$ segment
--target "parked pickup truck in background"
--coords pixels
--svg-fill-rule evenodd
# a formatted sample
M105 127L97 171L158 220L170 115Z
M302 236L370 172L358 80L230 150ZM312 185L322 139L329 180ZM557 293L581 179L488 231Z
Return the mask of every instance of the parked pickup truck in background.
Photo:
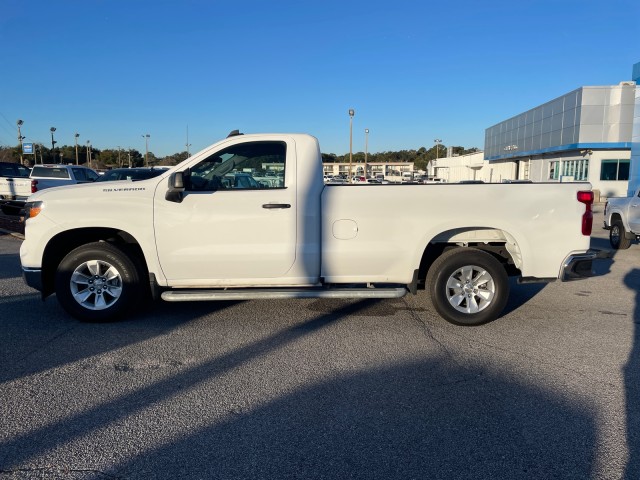
M82 183L93 182L99 178L99 174L88 167L72 165L52 165L46 164L36 165L30 170L20 164L0 162L0 208L4 214L18 215L23 208L26 200L29 196L37 191L48 188Z
M392 185L370 184L324 185L322 159L317 139L305 134L232 135L207 148L155 178L134 182L102 182L36 192L27 202L26 238L19 253L26 283L42 292L43 298L55 292L59 303L72 315L84 321L101 321L120 318L147 296L173 302L281 298L397 298L426 289L438 314L457 325L477 325L499 317L509 296L509 274L523 282L569 280L590 276L597 253L590 250L593 194L588 183ZM260 177L279 176L283 183L226 183L230 175L248 171ZM78 209L77 205L91 205L91 209Z
M30 170L18 163L6 162L0 162L0 210L5 214L14 215L18 215L24 205L24 201L33 193L37 190L37 181L29 179Z
M65 165L43 164L34 166L31 171L30 178L37 181L38 190L54 187L82 183L93 182L99 178L99 174L88 167L76 165Z
M17 163L5 162L0 162L0 199L5 200L26 200L27 197L36 191L35 185L38 183L29 178L30 172L28 168Z
M638 188L633 196L629 197L609 198L605 204L604 215L604 228L609 230L611 246L615 249L628 249L634 239L640 239L640 188Z

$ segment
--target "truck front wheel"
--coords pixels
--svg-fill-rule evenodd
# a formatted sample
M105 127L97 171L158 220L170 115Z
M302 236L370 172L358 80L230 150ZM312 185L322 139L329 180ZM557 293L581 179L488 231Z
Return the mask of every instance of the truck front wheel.
M140 275L134 263L124 251L112 244L105 242L96 242L81 246L73 250L61 261L56 272L55 281L56 295L63 308L70 314L81 321L96 322L116 320L122 317L130 308L141 291Z
M438 313L446 320L453 324L465 326L473 326L482 324L497 318L505 307L509 293L509 285L506 270L496 258L486 252L472 248L455 248L444 253L432 264L427 276L427 285L433 305Z
M627 238L625 229L623 224L621 220L618 219L613 221L610 231L610 243L613 249L628 249L631 244L631 239Z

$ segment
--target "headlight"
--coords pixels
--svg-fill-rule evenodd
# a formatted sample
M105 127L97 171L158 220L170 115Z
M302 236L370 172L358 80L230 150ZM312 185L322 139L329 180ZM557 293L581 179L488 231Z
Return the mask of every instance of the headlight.
M25 219L29 219L35 217L40 213L44 207L44 202L40 201L33 202L25 202Z

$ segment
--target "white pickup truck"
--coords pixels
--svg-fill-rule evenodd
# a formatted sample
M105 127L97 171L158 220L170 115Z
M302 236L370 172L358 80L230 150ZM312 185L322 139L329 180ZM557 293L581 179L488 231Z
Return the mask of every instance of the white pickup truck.
M634 239L640 239L640 188L638 188L633 196L628 197L610 198L606 201L604 212L604 228L609 230L611 246L615 249L628 249Z
M0 162L0 207L3 213L18 215L24 206L24 203L29 196L37 191L49 188L96 181L101 176L93 170L84 166L47 164L35 165L31 170L18 164L4 162Z
M0 162L0 210L5 214L14 215L18 215L24 206L24 201L33 193L37 190L37 181L29 178L30 170L19 163L7 162Z
M43 298L55 292L61 305L74 317L86 321L117 320L148 295L168 301L198 301L279 298L394 298L427 289L437 313L456 325L477 325L499 317L509 295L508 274L526 282L576 279L592 275L592 261L598 254L590 249L593 194L588 183L541 184L325 185L318 139L304 134L233 135L207 148L155 178L136 182L94 183L34 193L27 204L26 238L19 250L25 282L42 292ZM238 185L223 181L232 173L245 171L282 178L282 183Z
M30 170L18 163L6 162L0 162L0 199L5 200L24 200L38 189L36 187L37 181L29 179Z

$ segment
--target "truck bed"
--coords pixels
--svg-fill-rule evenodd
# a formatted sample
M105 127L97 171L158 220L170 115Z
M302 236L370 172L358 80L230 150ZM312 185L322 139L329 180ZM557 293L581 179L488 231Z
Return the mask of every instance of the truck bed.
M590 237L581 234L581 218L586 207L576 200L577 192L591 189L588 183L533 183L529 184L473 184L381 185L326 186L322 194L322 275L326 282L370 281L410 283L414 264L418 264L427 244L497 244L508 249L523 277L542 278L556 278L563 259L577 249L589 250ZM553 249L539 247L553 244Z

